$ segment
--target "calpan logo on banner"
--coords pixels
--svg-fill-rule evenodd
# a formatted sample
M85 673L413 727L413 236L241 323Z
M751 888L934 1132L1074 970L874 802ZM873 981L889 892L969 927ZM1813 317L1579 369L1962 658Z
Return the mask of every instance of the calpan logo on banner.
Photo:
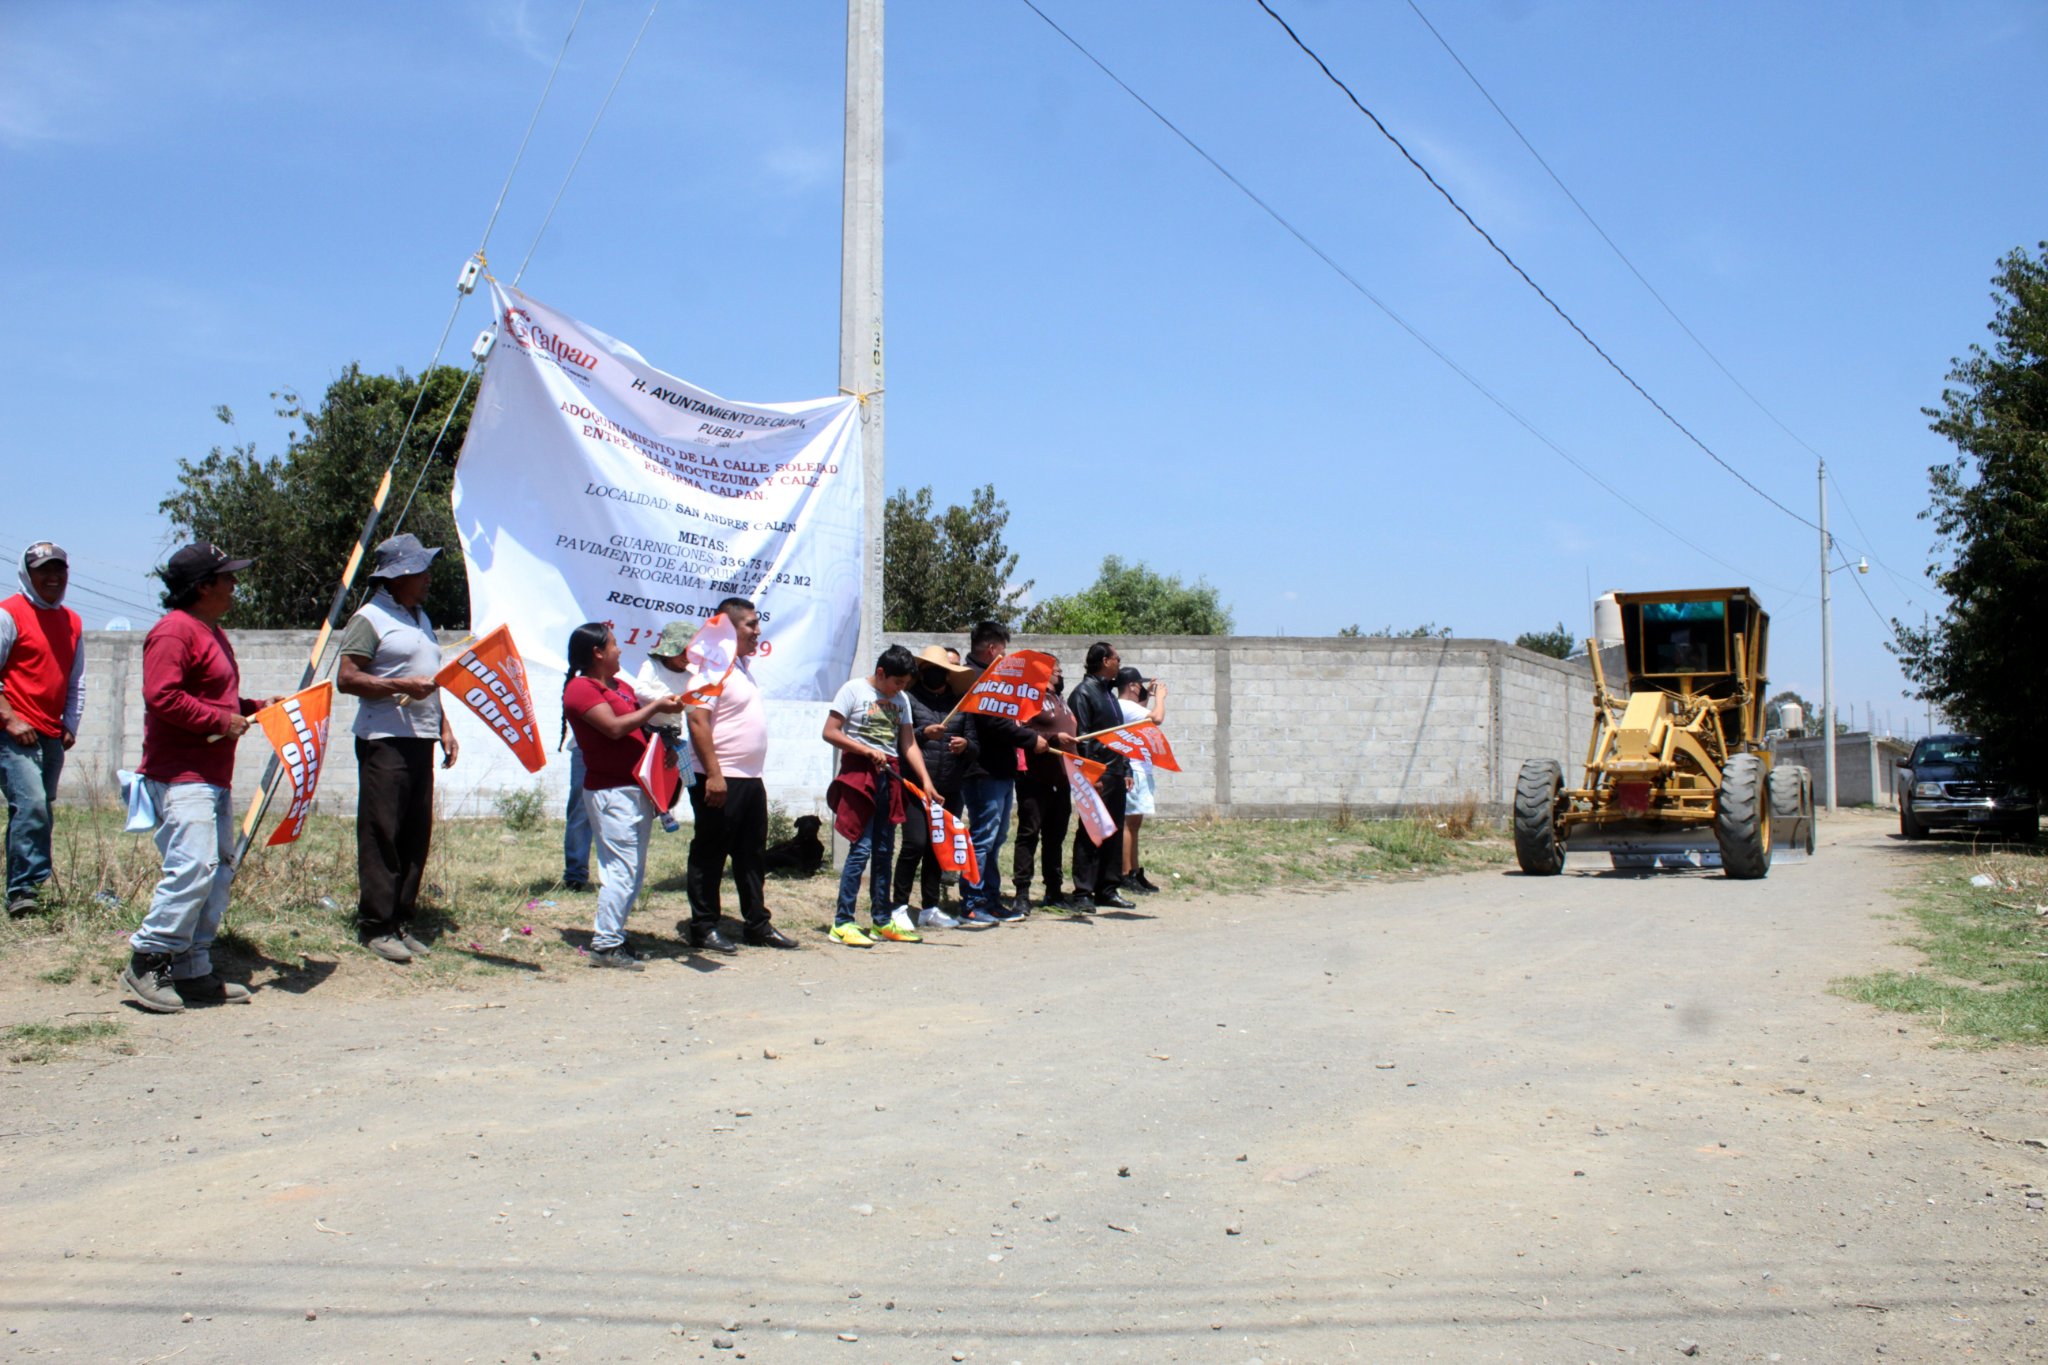
M524 662L507 626L500 626L479 640L437 672L435 683L461 700L512 749L528 772L539 772L545 765L545 752L536 730L534 708Z
M763 405L724 399L653 367L631 347L493 281L493 298L501 327L456 472L452 505L467 564L473 622L513 627L535 663L565 671L567 635L585 620L612 622L630 673L669 620L710 620L728 596L754 600L769 642L753 669L768 696L823 701L853 672L865 561L860 406L852 396Z
M314 799L327 746L333 691L331 681L322 681L252 715L277 753L292 794L290 804L265 846L288 845L300 836Z

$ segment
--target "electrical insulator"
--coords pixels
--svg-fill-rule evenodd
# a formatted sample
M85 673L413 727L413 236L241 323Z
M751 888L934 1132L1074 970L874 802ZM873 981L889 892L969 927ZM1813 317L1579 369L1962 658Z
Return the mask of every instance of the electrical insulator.
M496 329L493 325L481 331L471 347L471 354L476 361L480 363L484 361L491 351L495 343Z
M464 295L471 294L484 268L483 260L477 256L472 256L465 263L459 276L457 284L458 291Z

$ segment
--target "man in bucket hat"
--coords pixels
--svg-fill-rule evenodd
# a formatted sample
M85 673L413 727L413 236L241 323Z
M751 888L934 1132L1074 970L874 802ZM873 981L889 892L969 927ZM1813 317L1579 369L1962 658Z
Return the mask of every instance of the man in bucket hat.
M250 992L240 984L222 981L209 955L227 905L234 872L235 831L231 785L237 740L250 728L249 717L270 702L242 698L235 652L219 623L232 605L238 575L255 561L231 557L214 544L200 542L181 548L161 571L166 615L147 633L143 653L144 728L140 773L159 819L154 838L163 860L161 876L142 924L130 938L132 958L120 981L144 1008L168 1014L192 1005L247 1001Z
M82 711L84 658L80 617L61 603L68 586L68 557L62 548L46 540L27 547L20 573L22 591L0 602L0 789L4 789L9 818L5 860L7 908L12 916L35 910L42 887L52 876L51 843L52 811L65 755L75 741Z
M393 963L407 963L430 950L414 932L413 917L432 837L436 744L443 748L442 768L455 763L459 747L435 684L442 653L424 605L439 547L425 548L415 536L405 532L377 545L370 573L370 597L344 628L335 685L360 701L352 733L359 766L357 825L359 884L357 927L359 940L375 955Z

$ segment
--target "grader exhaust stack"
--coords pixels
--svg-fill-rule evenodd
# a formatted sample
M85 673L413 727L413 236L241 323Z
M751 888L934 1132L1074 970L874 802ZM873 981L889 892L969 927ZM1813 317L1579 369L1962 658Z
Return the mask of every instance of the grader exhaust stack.
M1611 692L1596 641L1590 651L1595 683L1595 717L1582 787L1568 787L1556 760L1528 760L1520 770L1514 802L1514 837L1518 863L1531 876L1560 873L1568 851L1606 852L1618 867L1717 861L1729 878L1763 878L1777 850L1811 853L1814 837L1812 780L1804 767L1772 764L1764 733L1768 617L1747 588L1613 594L1619 612L1627 691Z

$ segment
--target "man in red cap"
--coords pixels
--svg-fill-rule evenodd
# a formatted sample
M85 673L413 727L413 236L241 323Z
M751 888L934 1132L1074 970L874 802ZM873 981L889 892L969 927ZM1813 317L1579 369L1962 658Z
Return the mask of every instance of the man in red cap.
M230 787L237 741L250 727L249 717L268 703L241 698L239 669L232 646L219 623L232 605L237 575L255 561L231 558L216 545L200 542L177 551L163 570L165 616L147 633L143 654L144 730L140 774L159 820L154 836L164 868L144 922L131 937L132 957L120 981L145 1009L168 1013L196 1004L247 1001L247 988L224 981L213 969L209 952L227 907L234 871L235 831Z
M52 874L51 845L52 809L65 756L75 741L82 708L84 659L80 617L61 603L68 586L68 558L63 548L44 540L28 547L22 561L20 592L0 602L0 728L0 781L9 811L6 851L6 898L9 915L22 915L36 909L41 890Z

